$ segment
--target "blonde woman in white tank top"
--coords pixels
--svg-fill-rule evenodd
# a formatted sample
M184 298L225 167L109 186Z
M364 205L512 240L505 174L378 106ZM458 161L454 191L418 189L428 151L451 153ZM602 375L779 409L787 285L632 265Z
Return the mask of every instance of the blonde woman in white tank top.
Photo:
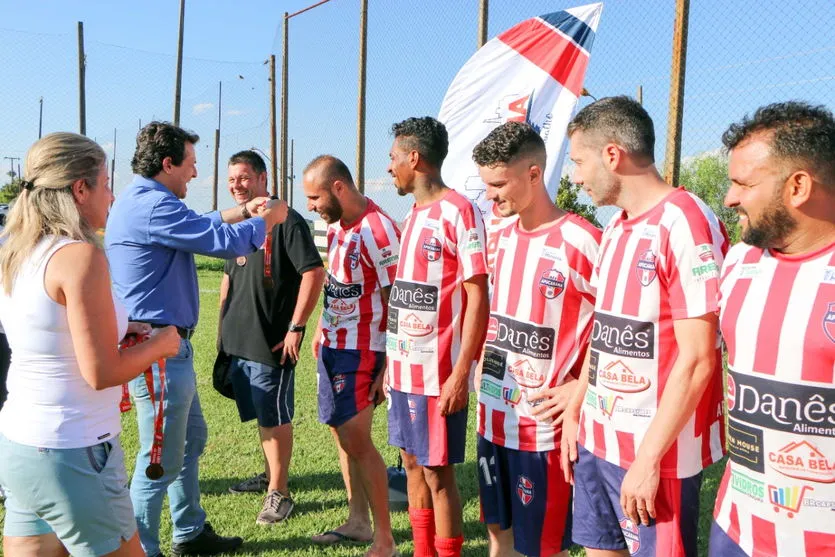
M0 414L0 482L7 490L3 551L9 557L36 555L115 556L144 556L136 531L122 452L118 440L120 386L137 376L155 360L177 354L181 340L174 327L162 329L147 342L121 351L117 345L128 329L126 312L112 296L107 262L95 231L105 225L112 197L103 150L93 141L72 133L53 133L36 142L27 153L22 191L7 221L0 256L0 314L13 354L8 380L9 396Z

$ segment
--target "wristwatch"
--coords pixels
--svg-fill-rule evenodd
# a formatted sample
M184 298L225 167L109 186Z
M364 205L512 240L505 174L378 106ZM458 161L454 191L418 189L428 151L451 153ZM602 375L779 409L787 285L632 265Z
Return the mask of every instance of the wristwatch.
M252 216L245 203L240 204L241 214L244 219L248 219Z
M289 325L288 331L291 332L303 332L307 329L305 324L299 324L291 321Z

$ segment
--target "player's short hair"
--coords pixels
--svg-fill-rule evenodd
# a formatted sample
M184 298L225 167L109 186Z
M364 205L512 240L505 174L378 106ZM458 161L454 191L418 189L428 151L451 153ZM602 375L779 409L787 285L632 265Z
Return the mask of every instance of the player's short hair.
M500 164L508 164L513 161L523 158L533 158L543 171L547 160L545 143L533 127L526 123L515 121L509 121L495 128L474 147L472 158L477 165L483 167L493 167Z
M835 120L831 111L822 105L814 105L798 101L789 101L766 105L756 110L753 116L746 115L740 122L731 124L722 136L722 141L727 151L732 150L754 134L765 133L769 137L771 153L776 159L793 167L804 166L813 172L816 178L826 185L830 192L835 192Z
M181 166L185 157L185 149L186 143L196 144L199 140L198 135L167 122L153 121L141 129L137 136L136 143L136 150L131 162L132 172L146 178L152 178L160 173L163 168L163 160L167 157L171 157L174 166Z
M310 170L319 170L322 174L324 184L329 188L334 182L338 180L343 182L350 186L354 186L353 178L349 169L345 163L340 159L332 155L326 154L315 157L304 169L303 174L307 174Z
M407 149L416 151L433 166L440 168L448 153L449 144L448 133L444 124L429 116L418 118L412 117L393 125L391 130L394 137L400 141L401 146Z
M244 150L236 153L230 157L228 164L230 166L237 164L248 164L257 175L260 175L267 172L267 167L262 157L256 152L252 150Z
M568 138L578 131L590 136L595 145L602 145L614 142L630 155L654 162L655 135L653 121L641 104L628 96L615 96L600 99L580 110L569 124L567 130Z

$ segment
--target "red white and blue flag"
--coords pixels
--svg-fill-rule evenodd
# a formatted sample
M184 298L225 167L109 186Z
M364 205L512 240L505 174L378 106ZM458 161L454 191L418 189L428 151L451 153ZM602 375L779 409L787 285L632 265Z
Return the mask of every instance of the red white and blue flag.
M448 90L438 118L446 125L450 139L449 153L443 167L443 178L446 184L464 194L479 206L485 215L490 206L484 195L485 187L472 160L472 150L492 129L510 120L529 122L545 140L548 160L545 172L545 183L552 197L556 196L565 148L565 131L580 95L603 5L595 3L528 19L505 31L479 49L459 71Z

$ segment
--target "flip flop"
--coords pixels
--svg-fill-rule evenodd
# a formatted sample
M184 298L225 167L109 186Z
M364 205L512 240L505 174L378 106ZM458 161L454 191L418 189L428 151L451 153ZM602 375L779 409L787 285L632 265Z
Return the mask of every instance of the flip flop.
M334 530L330 530L319 534L311 538L314 543L325 545L334 545L344 543L369 543L373 540L369 539L367 540L348 535ZM326 536L331 536L336 539L330 541L313 539L316 537L324 537Z

